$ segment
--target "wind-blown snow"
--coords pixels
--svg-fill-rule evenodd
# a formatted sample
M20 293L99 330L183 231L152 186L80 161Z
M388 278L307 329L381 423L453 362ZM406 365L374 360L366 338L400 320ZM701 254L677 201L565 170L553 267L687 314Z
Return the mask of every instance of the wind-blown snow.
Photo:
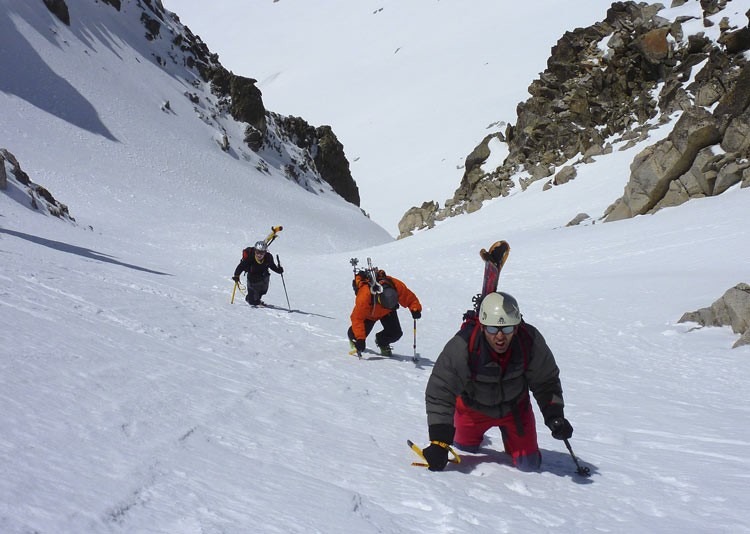
M0 193L0 533L343 533L750 532L748 484L750 433L746 395L750 348L730 349L737 337L731 330L676 323L684 312L707 306L731 286L747 280L750 255L747 209L750 191L736 187L721 195L617 223L564 227L579 211L597 216L622 193L637 146L581 168L574 182L542 192L540 184L399 242L334 195L309 193L276 175L261 175L216 149L210 128L201 128L176 96L184 90L178 77L166 75L138 51L140 29L114 23L105 4L67 2L80 18L69 31L36 5L0 0L4 30L0 35L3 79L24 79L0 86L1 146L14 153L27 173L69 206L77 227L39 214ZM552 439L536 413L543 465L540 473L521 473L510 466L497 431L490 431L481 452L439 474L415 467L405 439L427 443L424 388L434 361L479 289L482 268L477 251L498 239L508 239L512 249L500 286L518 298L526 320L541 329L558 361L573 433L572 448L593 476L581 479L563 443ZM408 313L400 312L404 335L391 359L349 357L346 330L353 299L349 258L368 258L409 285L425 305L415 336L421 364L411 364L415 333ZM266 301L294 311L249 308L239 295L231 305L231 275L243 248L264 237L273 223L285 226L271 248L285 267L284 281L274 273ZM70 109L54 108L50 90L68 86ZM383 145L381 155L389 165L409 164ZM420 96L440 108L441 92L420 91ZM565 15L597 19L577 3ZM169 97L174 115L158 108Z

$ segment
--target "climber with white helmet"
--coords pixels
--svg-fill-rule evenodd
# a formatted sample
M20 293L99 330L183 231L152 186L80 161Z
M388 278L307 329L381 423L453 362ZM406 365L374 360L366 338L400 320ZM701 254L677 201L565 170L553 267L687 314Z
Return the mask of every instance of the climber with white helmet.
M457 335L450 339L437 359L426 387L425 398L431 445L421 451L431 471L440 471L446 466L450 447L470 452L478 452L486 432L493 427L499 427L505 452L509 454L512 464L521 470L537 470L542 465L530 395L534 396L545 422L555 439L566 440L572 436L573 428L564 415L564 405L558 367L551 351L537 329L524 321L516 299L504 292L492 292L482 299L478 315L468 314Z

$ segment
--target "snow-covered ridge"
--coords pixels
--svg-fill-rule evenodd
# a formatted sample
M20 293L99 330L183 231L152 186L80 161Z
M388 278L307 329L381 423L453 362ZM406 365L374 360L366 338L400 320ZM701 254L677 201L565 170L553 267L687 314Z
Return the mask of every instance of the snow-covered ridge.
M249 111L239 87L252 88L253 80L236 76L218 64L218 57L158 2L129 1L113 4L98 2L69 2L70 26L63 23L41 3L2 1L2 66L4 74L0 86L3 109L7 110L0 146L12 153L34 182L41 185L69 207L79 221L98 230L106 214L107 225L128 225L132 222L120 218L122 202L157 204L162 207L149 226L154 229L187 220L250 234L257 222L261 234L287 211L307 212L312 220L320 220L319 212L329 212L331 223L310 225L319 232L344 233L346 228L358 228L358 237L382 242L390 237L367 219L358 208L342 199L325 179L346 174L349 168L336 162L342 147L328 127L311 128L303 119L285 117L262 109L260 116ZM207 197L219 198L227 208L223 214L206 213L202 205ZM252 149L247 142L249 130L261 132L259 144ZM346 191L350 200L356 199L356 186ZM191 234L183 225L173 232ZM310 240L301 238L300 247Z

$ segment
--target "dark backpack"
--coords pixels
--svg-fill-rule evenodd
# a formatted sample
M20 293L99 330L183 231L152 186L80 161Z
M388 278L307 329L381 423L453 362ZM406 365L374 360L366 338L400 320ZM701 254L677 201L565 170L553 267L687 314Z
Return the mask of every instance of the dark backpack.
M385 272L381 270L378 273L377 281L382 289L381 293L373 294L375 301L386 309L395 310L399 308L399 295L391 278L385 275Z
M372 298L372 305L379 304L385 308L391 310L396 310L399 306L399 297L398 292L391 278L386 275L385 271L371 268L356 272L352 285L355 295L358 291L361 283L357 278L367 281Z

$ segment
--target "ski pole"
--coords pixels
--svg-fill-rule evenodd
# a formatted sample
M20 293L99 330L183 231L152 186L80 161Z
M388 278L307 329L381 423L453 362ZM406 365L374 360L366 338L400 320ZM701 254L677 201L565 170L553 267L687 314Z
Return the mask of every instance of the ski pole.
M581 475L586 477L590 476L590 468L580 465L578 460L573 452L572 448L567 438L563 440L577 468L577 473Z
M289 301L288 296L287 290L285 284L283 272L280 274L282 281L288 306L288 310L291 314L291 309ZM278 253L276 256L277 263L280 268L281 266L280 259Z
M412 358L415 363L418 361L417 348L417 343L416 345L417 339L417 323L416 319L413 319L413 358Z
M238 286L238 282L235 281L232 292L230 303L233 304L235 296L236 291Z

